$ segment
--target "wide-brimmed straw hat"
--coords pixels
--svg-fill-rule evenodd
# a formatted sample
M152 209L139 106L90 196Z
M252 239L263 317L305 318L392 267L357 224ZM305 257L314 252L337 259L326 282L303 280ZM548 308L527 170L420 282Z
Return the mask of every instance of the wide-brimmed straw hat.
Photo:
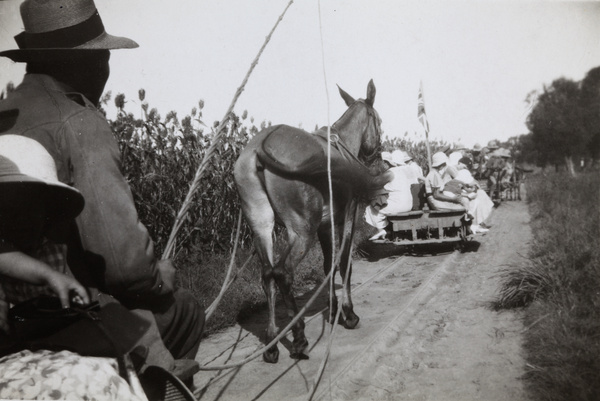
M448 162L448 157L445 153L441 152L436 152L432 157L432 166L434 167L438 167Z
M7 57L17 62L40 61L64 57L83 51L134 48L139 46L136 42L128 38L114 36L107 34L93 0L25 0L20 7L20 11L24 26L24 31L14 37L19 49L8 50L0 52L0 56Z
M60 182L57 177L56 167L52 157L41 144L32 139L18 135L7 134L0 136L0 208L2 203L14 201L15 197L10 195L25 193L31 196L31 189L36 190L35 195L43 197L49 221L55 222L76 217L84 208L84 199L81 193L76 189Z

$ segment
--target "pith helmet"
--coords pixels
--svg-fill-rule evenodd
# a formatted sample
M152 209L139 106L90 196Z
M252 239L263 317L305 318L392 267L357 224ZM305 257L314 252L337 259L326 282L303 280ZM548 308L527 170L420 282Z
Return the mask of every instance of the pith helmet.
M494 140L492 140L488 142L487 148L491 150L494 150L499 148L499 146L498 141Z
M448 162L448 157L445 153L441 152L438 152L433 155L432 160L432 166L434 167L438 167Z
M32 139L18 135L7 134L0 136L0 207L3 207L3 202L14 202L18 197L10 196L11 194L30 193L32 188L36 190L35 194L44 198L47 217L52 222L63 220L76 217L84 208L84 198L78 190L60 182L57 177L56 167L52 157L41 144Z

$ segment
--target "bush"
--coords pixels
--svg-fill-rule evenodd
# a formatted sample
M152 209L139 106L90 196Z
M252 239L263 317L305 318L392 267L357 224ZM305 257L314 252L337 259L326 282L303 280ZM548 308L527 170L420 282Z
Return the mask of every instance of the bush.
M600 177L593 172L574 179L565 174L543 175L528 180L527 187L534 238L530 254L531 263L528 267L507 273L501 289L501 296L496 307L528 306L525 313L525 350L528 370L524 378L534 398L542 400L596 400L600 391L600 252L598 245L600 234L600 208L597 197L600 190Z

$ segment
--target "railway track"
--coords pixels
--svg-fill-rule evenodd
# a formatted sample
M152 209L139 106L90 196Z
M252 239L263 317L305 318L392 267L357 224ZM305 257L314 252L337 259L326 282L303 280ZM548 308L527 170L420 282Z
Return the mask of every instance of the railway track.
M362 318L359 326L355 330L336 329L334 342L324 375L312 399L329 399L328 395L359 363L369 360L373 348L380 348L387 338L398 330L397 326L410 323L411 316L427 306L427 299L435 290L440 279L460 255L456 252L448 254L428 257L403 256L384 259L377 262L355 261L353 271L353 298L356 313ZM275 365L265 364L260 357L239 368L217 372L204 372L196 378L197 393L202 400L281 400L281 388L285 389L285 400L302 400L306 399L325 350L330 327L325 320L327 297L323 294L306 316L306 334L310 344L309 352L310 360L298 361L287 358L283 347L279 363ZM227 364L240 360L262 346L259 340L265 326L266 316L259 314L249 321L210 338L202 344L199 354L202 364ZM278 325L283 328L286 321L284 317ZM283 340L282 345L287 346L290 342ZM304 302L301 296L299 305Z

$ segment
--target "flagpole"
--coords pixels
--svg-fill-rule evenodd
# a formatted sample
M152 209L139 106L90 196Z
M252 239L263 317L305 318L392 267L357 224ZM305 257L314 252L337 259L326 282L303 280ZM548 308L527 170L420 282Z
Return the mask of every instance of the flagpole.
M429 171L433 170L432 169L432 158L429 140L428 139L429 130L429 126L425 110L424 102L423 85L421 80L420 83L418 99L418 118L423 126L425 131L426 142L427 156Z

